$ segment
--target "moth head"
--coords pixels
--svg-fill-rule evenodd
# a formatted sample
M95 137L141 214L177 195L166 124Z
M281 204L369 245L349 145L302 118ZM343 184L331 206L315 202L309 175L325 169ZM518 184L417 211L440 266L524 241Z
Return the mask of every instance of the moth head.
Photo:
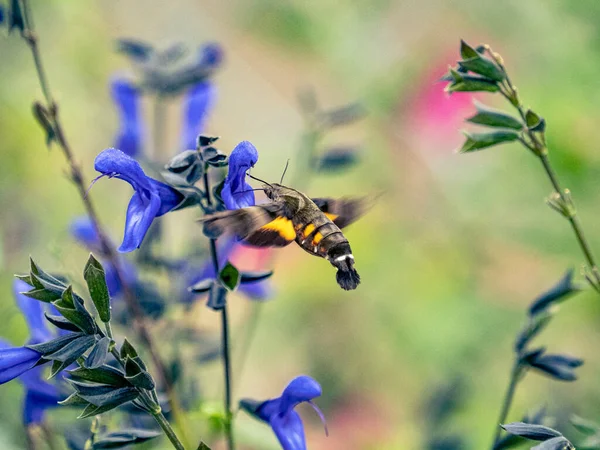
M282 187L282 185L275 183L271 184L264 184L263 187L265 194L268 198L272 200L276 200L279 198Z

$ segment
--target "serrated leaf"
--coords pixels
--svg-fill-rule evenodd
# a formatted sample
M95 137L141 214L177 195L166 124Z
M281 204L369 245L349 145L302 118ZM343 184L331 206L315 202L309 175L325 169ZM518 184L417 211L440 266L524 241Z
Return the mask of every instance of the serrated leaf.
M105 365L94 369L87 369L83 367L80 367L74 370L68 372L72 379L86 381L118 387L122 387L129 386L129 384L125 378L125 374L119 370L113 367Z
M106 281L106 277L104 269L100 262L91 254L90 255L84 269L84 278L88 286L90 296L98 312L100 318L102 322L106 323L110 321L111 315L110 297L108 287Z
M132 359L138 356L137 352L130 342L126 339L124 339L123 343L120 350L120 356L124 359L128 357Z
M501 425L501 427L510 433L532 440L543 441L555 437L563 436L561 433L553 429L542 425L534 424L529 424L522 422L515 422L513 423Z
M497 132L485 133L464 133L467 138L460 150L461 153L466 153L480 150L500 144L514 141L519 139L519 134L513 131L495 131Z
M234 291L238 286L240 282L240 273L236 267L231 264L228 262L221 270L219 274L219 279L225 288L226 288L230 291Z
M106 336L97 341L92 350L86 359L84 366L89 369L94 369L98 368L102 366L106 363L108 356L109 347L112 340Z
M465 120L471 123L492 127L507 128L518 130L522 129L524 125L521 121L514 117L501 111L490 108L478 102L474 102L477 112L476 114Z

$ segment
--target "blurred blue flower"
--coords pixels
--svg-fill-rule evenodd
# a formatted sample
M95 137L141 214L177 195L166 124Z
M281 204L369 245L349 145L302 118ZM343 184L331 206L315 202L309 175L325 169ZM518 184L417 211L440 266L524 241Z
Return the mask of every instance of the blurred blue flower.
M103 254L101 243L95 227L90 219L86 215L75 219L71 222L70 231L77 241L89 250L95 252L99 255ZM101 262L105 271L105 275L107 284L111 297L117 297L121 292L123 287L117 275L115 268L110 261L101 258ZM124 258L120 258L120 264L126 283L132 286L136 284L138 280L137 268L130 262Z
M25 394L23 406L23 420L25 425L42 422L45 409L57 406L57 402L63 399L57 386L43 380L42 367L36 365L40 358L40 353L26 347L14 347L5 341L0 340L0 384L4 383L18 377L25 387ZM30 285L16 278L13 285L13 290L16 301L26 320L30 333L29 345L49 341L55 337L46 326L44 315L44 307L42 302L27 297L20 292L30 291Z
M246 181L246 172L255 165L258 160L258 151L249 141L241 141L234 149L229 157L229 162L228 173L224 183L221 195L226 207L231 210L255 205L255 197L251 187Z
M317 412L325 425L324 415L311 400L322 395L322 389L318 382L307 376L298 376L287 385L280 397L262 402L246 399L240 400L240 407L256 418L269 424L273 430L284 450L307 450L303 423L299 415L294 409L299 403L308 402Z
M210 42L200 47L199 57L200 55L199 61L200 65L208 68L215 69L219 67L222 63L224 54L223 49L218 43L214 42Z
M105 176L119 178L129 183L135 191L132 197L127 210L124 238L122 243L118 250L122 252L129 252L139 248L148 230L154 219L174 209L184 198L182 194L165 184L146 176L139 163L121 151L113 148L109 148L100 153L95 160L95 169Z
M183 140L182 145L182 149L195 149L197 136L203 132L208 114L207 113L212 107L215 101L216 95L216 91L214 86L210 81L205 81L192 86L188 91L185 102L184 113L184 121L182 135Z
M140 114L140 103L141 97L139 89L129 81L123 78L114 78L111 84L111 93L114 101L120 114L120 129L115 141L115 147L132 157L138 156L142 148L143 134L143 123Z
M188 287L207 279L215 279L216 275L213 264L211 260L207 260L201 264L189 265L185 271L184 280L184 290L181 296L182 303L190 303L196 299L199 294L188 291ZM260 301L265 300L271 296L272 290L269 280L264 280L255 282L242 282L236 291L243 294L250 299ZM221 239L218 243L218 252L219 268L222 269L227 263L232 255L244 247L235 237Z
M1 4L0 7L0 24L2 24L4 23L5 15L4 8Z

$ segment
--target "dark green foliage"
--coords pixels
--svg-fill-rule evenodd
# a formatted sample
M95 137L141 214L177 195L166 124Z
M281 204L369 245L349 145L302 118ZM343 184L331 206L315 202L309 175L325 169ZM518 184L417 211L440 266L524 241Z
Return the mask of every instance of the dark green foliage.
M219 280L225 288L226 288L230 291L234 291L238 286L240 282L241 278L240 273L237 268L228 262L223 269L219 272Z
M104 269L99 261L91 254L90 255L84 269L84 278L87 284L90 295L102 322L109 322L111 315L110 298Z
M161 435L161 432L157 431L140 429L125 429L119 431L101 435L95 439L92 448L93 450L100 449L116 449L123 448L128 446L142 443L155 438Z

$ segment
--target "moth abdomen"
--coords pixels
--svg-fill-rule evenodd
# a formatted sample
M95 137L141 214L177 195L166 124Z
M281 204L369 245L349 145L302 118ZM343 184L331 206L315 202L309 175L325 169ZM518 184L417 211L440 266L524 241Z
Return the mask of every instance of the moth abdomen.
M360 277L354 266L354 257L348 241L346 240L336 244L328 249L327 258L333 266L337 268L336 279L342 289L347 290L352 290L356 288L360 282Z

